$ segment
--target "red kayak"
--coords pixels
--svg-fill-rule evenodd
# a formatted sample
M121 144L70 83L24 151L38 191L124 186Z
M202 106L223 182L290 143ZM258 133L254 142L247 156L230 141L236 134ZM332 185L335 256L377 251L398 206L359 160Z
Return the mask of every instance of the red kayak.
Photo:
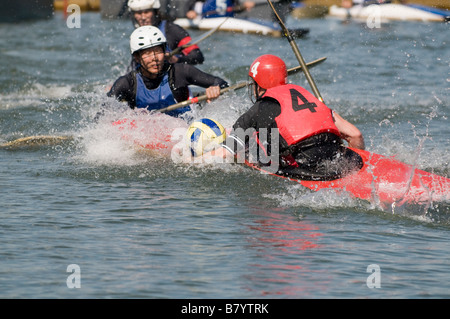
M288 177L269 173L276 176L289 179L298 183L312 190L317 191L323 189L333 189L346 192L351 194L355 197L379 204L384 208L412 204L428 205L434 202L450 202L450 179L415 168L411 165L406 164L392 158L362 150L349 148L348 149L360 155L362 162L362 167L347 174L343 177L326 181L308 180L303 180L293 177L292 175ZM245 163L253 168L263 171L264 170L251 163Z
M357 169L351 171L339 178L324 180L303 180L300 175L290 174L289 176L270 173L252 163L246 162L248 166L266 173L294 181L312 190L331 189L347 192L357 198L376 203L385 208L402 206L407 203L412 204L428 205L434 202L450 202L450 178L441 176L424 171L389 157L357 149L348 148L348 152L358 157L360 164ZM129 140L135 145L169 156L173 147L181 142L183 135L187 128L186 122L163 114L153 114L155 115L118 120L112 124L120 130L124 139Z
M154 150L163 155L169 156L172 149L180 139L187 129L187 123L181 119L170 116L160 113L156 113L151 115L148 114L138 115L131 117L118 120L111 124L118 129L122 139L129 141L135 146L141 147L147 150Z

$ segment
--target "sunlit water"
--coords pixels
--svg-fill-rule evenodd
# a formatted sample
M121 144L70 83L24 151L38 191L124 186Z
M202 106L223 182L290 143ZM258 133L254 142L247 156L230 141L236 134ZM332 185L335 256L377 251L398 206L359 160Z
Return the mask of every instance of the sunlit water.
M131 21L102 21L97 13L88 13L81 16L81 29L69 29L62 16L57 14L51 21L1 25L0 52L0 143L32 135L71 136L71 140L55 145L0 149L1 222L0 227L0 296L4 298L394 298L450 298L449 267L450 227L448 203L434 203L430 210L385 211L373 204L329 191L312 192L299 185L232 164L212 165L175 163L169 148L159 154L139 151L109 124L111 120L132 115L117 102L105 98L106 91L117 77L125 73L129 62L128 37L132 29ZM333 19L290 21L289 25L310 28L310 36L296 41L306 61L326 56L328 61L310 71L326 103L360 128L365 137L368 150L387 155L443 176L449 176L449 63L448 24L391 23L374 30L355 22L345 24ZM220 76L233 83L247 79L247 68L257 55L269 53L281 56L290 68L299 65L287 40L239 34L217 33L200 44L206 59L201 69ZM206 116L216 118L228 128L251 105L245 89L226 95L193 113L194 118ZM67 288L67 266L77 264L81 272L81 288ZM150 118L155 130L185 128L185 122L173 122L163 118ZM378 265L380 270L380 288L369 288L367 280L371 273L369 265ZM110 105L105 117L97 124L92 119L103 104ZM308 88L305 78L300 74L289 79ZM191 30L194 39L203 33Z

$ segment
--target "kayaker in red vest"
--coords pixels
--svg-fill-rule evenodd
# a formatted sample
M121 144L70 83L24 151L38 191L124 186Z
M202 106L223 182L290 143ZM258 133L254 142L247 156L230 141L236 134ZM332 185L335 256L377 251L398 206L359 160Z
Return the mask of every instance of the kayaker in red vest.
M186 30L170 21L162 17L160 11L161 5L159 0L128 0L128 7L131 13L133 23L136 29L137 27L149 25L158 27L166 37L167 41L167 53L192 41L192 39ZM170 60L171 63L202 64L204 61L204 57L198 45L193 45L184 49L181 54L172 56Z
M253 82L248 89L254 105L236 121L224 147L235 153L239 153L239 148L249 150L248 138L252 128L255 133L255 139L258 144L258 165L263 166L273 164L275 155L279 161L279 168L282 174L294 169L297 171L301 170L305 173L311 172L311 178L320 178L335 177L343 172L339 161L348 155L349 150L343 146L342 140L346 140L349 147L364 149L364 139L360 131L352 124L345 120L301 86L291 84L287 84L287 70L284 61L275 55L262 55L255 60L250 67L249 76ZM274 136L279 140L278 145L272 145L272 140ZM278 135L273 135L273 129L278 129ZM267 158L272 158L271 162L267 163ZM267 134L260 134L265 129Z

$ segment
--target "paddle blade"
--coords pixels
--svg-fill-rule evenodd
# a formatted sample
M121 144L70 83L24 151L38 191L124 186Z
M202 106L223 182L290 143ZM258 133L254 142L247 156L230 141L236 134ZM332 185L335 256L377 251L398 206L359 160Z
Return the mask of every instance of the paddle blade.
M69 136L51 136L41 135L39 136L30 136L17 139L0 145L0 148L16 148L33 146L52 145L56 145L61 143L73 139Z

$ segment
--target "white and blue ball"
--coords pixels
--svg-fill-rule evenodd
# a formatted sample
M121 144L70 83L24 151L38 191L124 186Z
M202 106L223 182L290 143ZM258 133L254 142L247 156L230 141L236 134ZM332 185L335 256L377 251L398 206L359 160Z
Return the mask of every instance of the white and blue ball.
M208 118L203 118L193 122L187 129L186 138L187 145L190 149L192 156L196 157L201 155L212 150L216 147L224 142L226 138L226 132L223 126L218 122L212 119Z

